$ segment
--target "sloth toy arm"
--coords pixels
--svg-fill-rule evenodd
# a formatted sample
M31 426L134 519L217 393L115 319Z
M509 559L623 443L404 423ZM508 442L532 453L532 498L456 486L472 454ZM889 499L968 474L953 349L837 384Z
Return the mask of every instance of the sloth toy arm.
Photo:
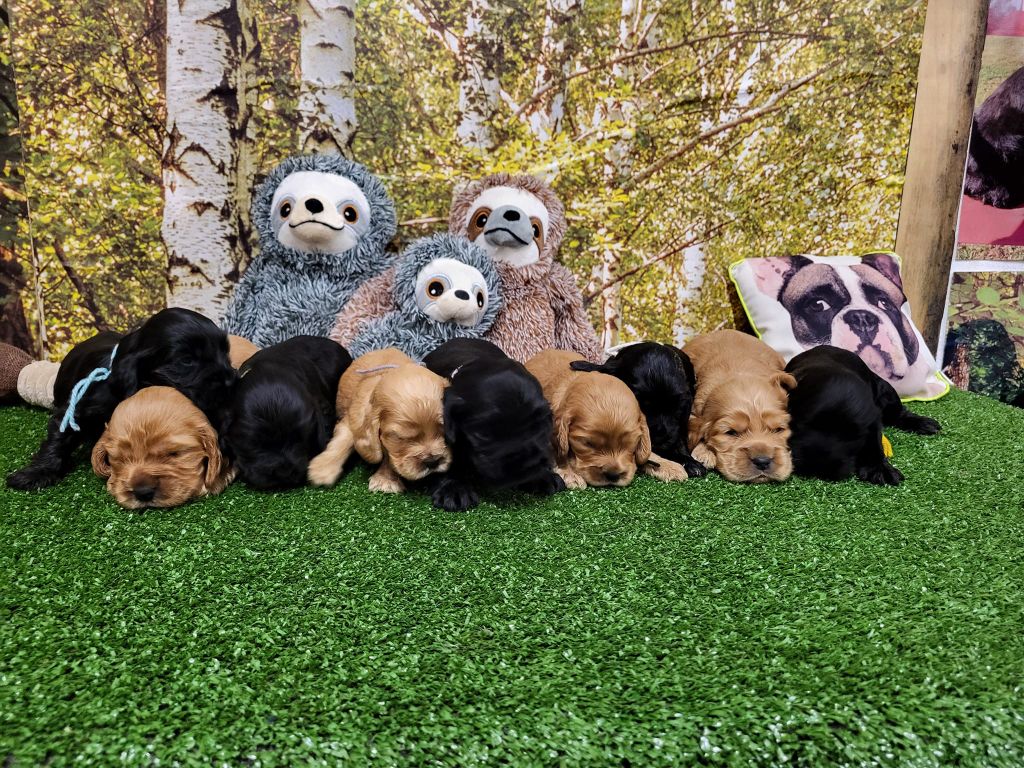
M378 319L397 309L393 295L393 287L396 268L392 267L375 277L363 283L355 292L338 313L334 327L329 335L331 339L348 348L371 321Z
M551 303L555 319L555 348L574 351L593 362L600 362L602 358L602 350L598 339L584 309L582 296L571 273L564 265L554 264L550 273L550 289Z

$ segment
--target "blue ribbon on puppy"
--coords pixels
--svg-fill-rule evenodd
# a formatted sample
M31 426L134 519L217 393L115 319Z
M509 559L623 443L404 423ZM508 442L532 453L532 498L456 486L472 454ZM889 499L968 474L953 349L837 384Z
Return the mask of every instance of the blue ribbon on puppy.
M92 371L85 377L79 380L73 387L67 408L64 414L60 427L60 433L65 432L68 427L75 431L81 431L75 419L74 414L76 408L88 389L93 383L106 380L111 375L113 362L118 348L116 344L110 355L110 359L107 367L98 367Z

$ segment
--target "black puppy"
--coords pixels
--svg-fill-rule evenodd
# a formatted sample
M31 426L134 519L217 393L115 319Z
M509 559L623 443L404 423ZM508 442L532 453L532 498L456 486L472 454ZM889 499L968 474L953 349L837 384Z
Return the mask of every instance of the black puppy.
M451 381L444 394L443 412L445 437L452 451L452 463L448 472L432 477L434 506L451 511L465 510L479 503L479 488L509 488L547 496L564 489L564 482L554 471L552 413L538 381L519 363L512 360L494 344L480 339L457 339L445 343L426 356L424 363L429 370Z
M602 372L621 379L634 394L646 419L651 437L653 452L666 459L681 463L691 478L706 475L707 469L690 455L687 445L688 427L696 381L692 363L685 353L669 345L652 342L643 342L623 347L602 364L574 360L570 365L573 370Z
M855 353L824 344L795 356L785 369L797 379L797 386L789 393L788 406L791 417L790 445L795 473L830 480L842 480L855 475L863 481L880 485L898 485L904 477L884 456L882 444L882 426L890 426L920 434L934 434L941 429L935 420L912 413L904 406L894 388L887 382L872 372Z
M237 376L229 361L227 335L210 320L190 309L172 308L159 311L134 331L123 336L113 332L103 332L76 346L61 363L54 386L55 408L47 427L47 435L37 452L26 467L8 476L7 486L21 490L37 489L55 484L71 470L73 453L81 445L92 446L101 435L107 421L119 403L146 386L170 386L182 392L206 415L216 430L221 429ZM69 409L73 388L90 375L93 379L83 390L77 403Z
M330 339L310 336L298 336L258 351L242 365L229 427L227 431L227 443L241 478L256 489L269 490L305 485L309 461L326 447L336 423L336 401L339 379L353 360L346 349Z
M996 208L1014 208L1024 203L1024 66L1000 84L975 113L972 126L965 183L966 194Z

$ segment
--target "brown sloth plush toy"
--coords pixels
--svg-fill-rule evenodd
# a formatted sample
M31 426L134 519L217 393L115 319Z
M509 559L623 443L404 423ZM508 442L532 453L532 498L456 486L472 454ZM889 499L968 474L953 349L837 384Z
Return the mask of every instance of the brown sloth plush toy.
M449 219L449 233L465 236L491 254L501 277L503 307L486 337L516 361L525 362L543 349L572 350L594 362L601 361L602 349L584 310L582 296L569 269L554 260L566 229L564 206L546 182L532 176L500 173L470 183L455 193ZM394 310L393 287L395 272L394 267L365 282L341 309L330 337L343 345L350 346L365 324Z

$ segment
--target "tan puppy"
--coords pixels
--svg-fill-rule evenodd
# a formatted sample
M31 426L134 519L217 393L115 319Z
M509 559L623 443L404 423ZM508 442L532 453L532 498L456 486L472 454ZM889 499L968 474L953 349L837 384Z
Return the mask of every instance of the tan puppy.
M653 455L647 423L632 392L621 380L603 373L574 371L569 367L572 361L584 359L582 355L569 351L545 350L527 361L526 367L538 380L552 408L555 423L554 436L556 470L569 488L582 488L588 486L625 486L631 482L637 469L665 481L688 479L682 465Z
M227 486L234 474L224 461L218 447L218 435L204 415L185 395L170 387L155 386L145 388L120 403L114 411L102 435L92 450L92 465L96 475L107 479L107 489L122 507L133 509L148 507L173 507L202 496L218 494Z
M235 335L229 335L229 359L232 367L237 370L245 361L259 350L257 346L245 338Z
M400 350L389 348L368 353L356 359L341 377L338 390L337 407L341 418L326 449L309 463L308 478L313 485L330 485L336 482L353 449L366 461L380 466L369 482L370 490L395 493L405 490L402 480L418 481L433 472L446 472L451 462L451 454L444 438L442 401L445 379L418 365Z
M695 338L683 348L695 368L697 385L689 427L689 447L694 458L708 467L717 469L726 479L737 482L764 482L786 480L792 472L792 462L787 443L789 436L788 391L797 385L795 378L784 371L784 358L765 343L750 335L733 330L721 330Z

